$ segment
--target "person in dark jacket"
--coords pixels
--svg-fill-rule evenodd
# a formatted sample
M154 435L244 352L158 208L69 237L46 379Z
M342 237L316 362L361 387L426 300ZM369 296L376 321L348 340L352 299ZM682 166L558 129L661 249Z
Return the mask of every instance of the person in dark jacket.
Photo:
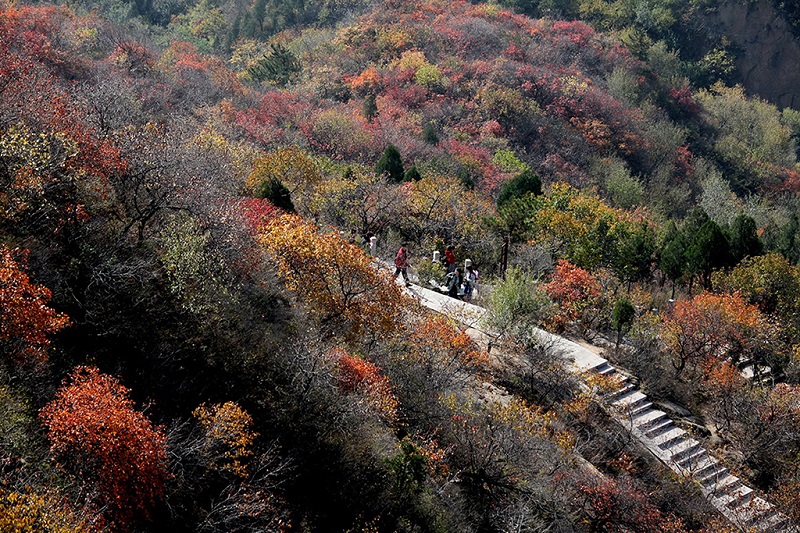
M447 287L448 291L447 293L449 297L458 298L461 284L463 280L463 275L462 271L459 266L455 271L448 275L448 282Z

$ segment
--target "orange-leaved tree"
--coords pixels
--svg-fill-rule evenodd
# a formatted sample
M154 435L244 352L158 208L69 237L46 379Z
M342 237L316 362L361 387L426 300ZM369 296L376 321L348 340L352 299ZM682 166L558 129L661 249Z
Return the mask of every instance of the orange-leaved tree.
M248 476L248 463L253 455L252 447L257 435L252 429L253 421L251 416L234 402L226 402L222 404L201 405L192 413L202 427L203 437L201 448L201 453L207 460L210 468L223 474L229 474L243 479Z
M49 336L69 325L69 318L47 306L51 296L50 290L44 286L32 284L25 271L26 253L0 246L0 346L6 357L17 358L25 357L40 360L44 359L47 348L50 344Z
M403 377L395 380L398 385L414 395L421 395L424 399L439 395L455 386L469 380L472 375L482 373L488 366L488 357L466 333L458 329L452 321L440 316L428 315L412 321L408 326L408 335L398 336L399 343L393 351L392 364L399 369L403 369Z
M398 401L395 395L390 379L383 375L380 368L373 362L351 355L342 348L334 349L331 355L335 356L338 373L338 387L345 392L360 394L372 408L386 421L393 422L397 416Z
M86 481L93 483L98 488L97 503L106 507L109 520L117 530L127 530L136 519L149 519L151 511L164 495L164 486L167 475L166 437L144 414L136 410L127 388L116 379L100 372L96 367L76 367L66 379L53 400L40 411L40 418L47 429L52 452L60 462Z
M301 301L326 324L345 327L348 332L357 335L364 332L385 333L396 329L400 322L402 308L405 304L405 298L400 289L386 273L381 273L372 265L371 260L358 246L348 243L337 233L320 234L315 225L295 215L283 214L264 225L258 238L271 254L288 289L296 294Z
M734 361L754 349L759 340L770 328L755 305L747 304L739 293L727 294L716 294L709 292L704 292L689 300L677 302L671 313L665 315L662 328L662 335L678 378L688 365L694 367L703 361L708 365L707 359L731 357Z
M465 371L482 371L488 364L488 355L480 350L478 346L467 333L457 328L454 322L439 316L432 315L413 327L410 333L410 340L411 344L408 356L419 361L428 360L437 366L450 367L457 367Z

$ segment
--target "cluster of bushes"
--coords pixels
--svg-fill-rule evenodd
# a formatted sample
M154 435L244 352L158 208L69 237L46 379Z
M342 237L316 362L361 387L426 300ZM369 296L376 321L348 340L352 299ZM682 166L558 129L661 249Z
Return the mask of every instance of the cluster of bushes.
M613 445L577 450L606 458L603 478L590 474L576 454L574 431L608 432L589 422L593 399L580 394L551 352L531 341L530 327L541 324L567 332L630 334L636 348L622 352L648 369L671 368L686 402L738 381L718 378L729 367L706 364L752 350L787 383L777 390L728 396L737 410L769 412L793 422L794 412L779 410L794 393L795 308L790 297L796 267L773 251L796 260L791 212L798 183L794 171L792 116L720 85L701 93L675 87L583 23L534 21L492 6L435 2L384 6L335 31L321 27L286 33L274 43L235 41L230 60L207 54L229 13L213 3L176 7L170 23L193 35L160 48L96 15L81 16L65 7L4 6L0 16L0 287L0 413L0 522L53 531L139 530L244 531L285 529L495 531L517 524L580 530L584 522L611 529L636 507L645 531L672 521L668 502L646 499L647 484L612 464L630 451ZM456 326L415 307L390 280L376 272L358 244L371 234L389 247L411 240L414 253L455 245L458 260L470 257L488 282L498 273L504 238L509 240L511 269L495 290L495 322L524 366L498 379L487 355ZM713 351L663 349L679 335L673 323L644 311L663 307L667 280L694 299L697 286L725 290L730 314ZM764 487L792 487L797 475L776 480L777 466L791 465L794 437L765 432L777 445L742 462L763 472ZM269 33L280 26L259 20L261 10L291 25L291 16L257 1L240 23ZM714 417L743 443L757 425L712 404ZM785 283L765 286L773 268ZM667 381L646 381L652 390L667 390ZM708 302L690 300L687 316ZM687 510L683 526L699 529ZM715 327L698 321L696 335ZM143 16L156 8L135 4ZM722 262L720 248L734 251Z

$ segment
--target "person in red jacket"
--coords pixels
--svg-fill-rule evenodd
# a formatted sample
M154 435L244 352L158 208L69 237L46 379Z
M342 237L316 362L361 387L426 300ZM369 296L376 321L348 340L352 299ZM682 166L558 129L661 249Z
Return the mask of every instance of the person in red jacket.
M395 263L396 269L394 275L395 279L400 273L403 276L406 286L410 286L410 284L407 271L409 266L408 257L407 244L403 243L399 249L396 255L395 259Z
M456 264L456 259L454 253L454 247L451 245L447 246L444 254L444 261L447 273L453 272L455 268Z

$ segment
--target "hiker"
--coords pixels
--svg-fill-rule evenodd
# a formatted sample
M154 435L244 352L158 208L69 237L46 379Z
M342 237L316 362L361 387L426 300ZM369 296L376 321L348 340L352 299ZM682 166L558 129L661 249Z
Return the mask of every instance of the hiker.
M451 245L446 247L443 261L446 271L448 274L454 271L456 265L456 261L454 251L454 247Z
M402 243L395 257L395 263L396 269L394 274L395 280L399 274L402 274L406 287L410 287L410 284L407 271L409 266L408 259L407 243Z
M471 300L473 292L478 280L478 271L473 267L470 259L466 259L465 262L464 287L464 293L466 300Z
M447 288L448 290L447 295L454 298L458 298L461 284L463 280L463 275L461 267L459 267L449 274L448 275L448 279Z

